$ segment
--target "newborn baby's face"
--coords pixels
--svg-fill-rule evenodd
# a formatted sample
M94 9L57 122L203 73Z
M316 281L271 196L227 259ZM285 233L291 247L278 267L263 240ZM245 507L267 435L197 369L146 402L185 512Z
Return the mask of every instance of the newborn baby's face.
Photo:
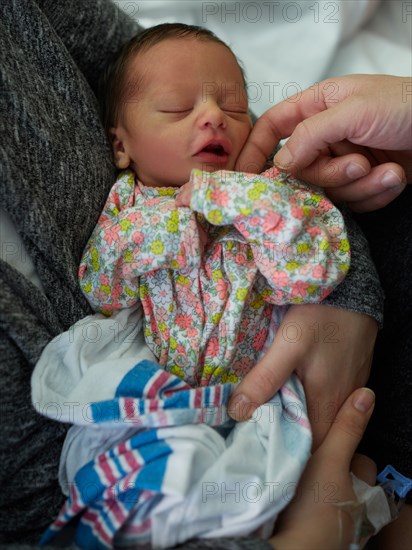
M235 58L229 49L219 43L188 38L169 39L154 46L131 62L129 71L132 79L134 74L139 75L139 90L134 98L128 98L122 108L121 125L116 129L140 181L149 186L180 186L189 180L191 169L196 168L208 171L225 169L233 170L238 156L251 130L251 123L248 112L248 102L241 71Z

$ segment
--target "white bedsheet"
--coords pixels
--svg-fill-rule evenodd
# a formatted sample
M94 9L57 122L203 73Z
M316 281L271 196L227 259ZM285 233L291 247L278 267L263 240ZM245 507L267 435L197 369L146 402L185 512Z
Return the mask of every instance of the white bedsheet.
M383 73L404 76L412 74L412 2L397 0L348 0L252 1L244 0L220 2L192 0L154 0L139 2L127 0L116 0L119 6L145 27L164 22L183 22L208 27L231 46L245 67L249 86L250 106L258 116L275 103L327 77L353 73Z

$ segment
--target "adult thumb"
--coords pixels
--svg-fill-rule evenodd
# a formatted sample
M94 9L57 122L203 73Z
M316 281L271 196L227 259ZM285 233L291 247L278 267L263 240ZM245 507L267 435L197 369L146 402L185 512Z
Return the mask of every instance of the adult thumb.
M343 404L338 412L334 422L331 427L324 442L319 450L329 455L331 460L343 461L349 467L356 449L363 435L374 408L375 396L373 392L368 388L361 388L354 391Z

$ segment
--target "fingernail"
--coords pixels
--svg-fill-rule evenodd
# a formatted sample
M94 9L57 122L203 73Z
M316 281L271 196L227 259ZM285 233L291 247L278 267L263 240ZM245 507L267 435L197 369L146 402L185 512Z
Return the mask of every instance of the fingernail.
M358 179L365 176L367 173L364 168L360 165L356 163L351 163L347 166L346 170L346 174L349 179L354 180Z
M274 157L274 164L280 168L288 170L287 169L293 162L293 158L286 144L280 150Z
M369 411L373 405L375 401L375 395L373 391L368 388L361 388L356 394L352 401L354 408L361 412L365 413Z
M401 178L392 170L387 170L389 171L385 172L381 180L381 182L385 188L394 188L398 187L403 189L403 186L401 186L402 182Z
M235 396L233 400L229 403L228 410L229 414L236 419L243 419L245 420L251 417L253 413L256 409L257 405L251 402L249 398L245 394L240 394Z

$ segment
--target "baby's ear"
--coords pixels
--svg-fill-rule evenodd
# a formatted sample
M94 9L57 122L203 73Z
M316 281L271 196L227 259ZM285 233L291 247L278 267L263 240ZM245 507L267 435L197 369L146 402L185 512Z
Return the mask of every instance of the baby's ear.
M121 138L121 132L119 128L113 128L115 127L109 129L109 137L112 147L115 163L118 169L125 169L129 167L131 160L128 154L125 149L123 142Z

